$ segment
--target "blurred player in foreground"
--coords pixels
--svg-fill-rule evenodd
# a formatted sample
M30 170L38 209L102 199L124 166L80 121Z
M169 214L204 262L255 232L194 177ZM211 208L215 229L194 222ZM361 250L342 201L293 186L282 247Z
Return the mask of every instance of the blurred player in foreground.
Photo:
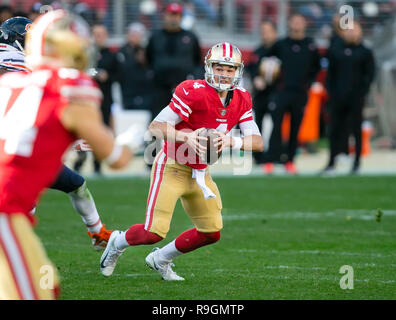
M106 245L112 230L107 230L101 221L95 203L84 178L64 165L57 178L50 188L64 192L68 195L74 208L80 215L88 230L88 234L92 240L92 244L95 250L102 250ZM25 63L25 57L24 50L25 36L32 23L32 21L24 17L13 17L4 22L0 28L1 33L0 38L0 73L4 73L10 71L18 71L31 72ZM84 150L90 149L83 141L84 140L78 140L74 147Z
M41 242L34 232L32 226L34 219L30 212L43 190L53 183L62 167L62 155L77 138L85 139L97 157L104 160L113 168L123 168L133 156L131 149L115 142L111 134L102 122L99 110L102 95L96 84L83 72L89 63L89 28L82 19L62 10L57 10L48 13L37 19L27 33L26 46L26 61L32 69L31 73L14 72L3 75L0 80L0 299L55 299L59 290L59 280L56 269L48 258ZM47 276L46 281L42 281L43 276Z
M132 225L126 232L113 231L100 261L102 275L109 276L113 273L118 258L128 246L156 243L164 239L168 233L175 205L179 197L185 210L195 227L184 232L171 242L160 249L156 247L146 258L147 265L158 272L164 280L185 280L172 270L173 259L181 255L218 241L222 227L222 203L217 186L210 176L207 165L200 161L207 148L201 144L208 138L199 136L204 127L215 129L218 136L215 140L215 145L224 148L230 147L237 150L262 151L263 143L259 130L252 116L252 106L250 94L244 89L238 86L243 74L242 56L238 48L228 43L219 43L209 50L205 59L205 80L187 80L178 85L170 102L151 123L149 129L156 137L165 139L164 148L158 153L152 168L150 191L148 197L145 223ZM244 137L232 137L226 134L238 123Z

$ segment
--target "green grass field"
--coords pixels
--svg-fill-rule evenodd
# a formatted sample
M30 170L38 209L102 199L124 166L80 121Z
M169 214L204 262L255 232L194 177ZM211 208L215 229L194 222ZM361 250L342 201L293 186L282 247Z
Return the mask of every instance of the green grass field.
M61 275L62 299L158 299L162 300L203 299L243 299L252 300L275 299L396 299L396 177L346 177L330 178L304 177L237 177L233 178L214 178L222 194L224 225L221 240L216 244L199 249L175 260L175 271L187 280L183 282L163 282L159 275L145 266L144 259L154 246L129 247L122 256L112 277L104 278L99 271L99 261L101 254L93 250L81 219L73 210L67 196L57 191L49 191L42 199L37 212L39 223L36 229L46 248L49 256L59 269ZM109 228L125 230L132 224L144 222L146 200L149 184L148 178L88 180L88 185L94 197L102 219ZM168 237L155 246L163 246L192 225L178 202ZM354 289L344 290L340 288L340 268L344 265L352 266L354 271ZM376 221L377 208L383 209L381 222Z

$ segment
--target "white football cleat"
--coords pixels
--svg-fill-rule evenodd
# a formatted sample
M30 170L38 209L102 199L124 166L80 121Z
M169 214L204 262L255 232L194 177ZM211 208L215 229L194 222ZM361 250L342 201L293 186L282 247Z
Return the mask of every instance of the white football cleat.
M171 281L181 281L185 280L184 278L179 276L173 271L171 267L175 265L169 261L164 260L160 261L159 257L159 248L154 248L152 251L145 259L147 266L156 271L161 275L164 280Z
M117 260L125 250L126 249L120 250L116 249L115 244L115 240L118 235L121 234L121 231L116 230L111 233L111 234L106 247L101 257L100 262L100 269L101 273L105 276L111 276L116 266Z

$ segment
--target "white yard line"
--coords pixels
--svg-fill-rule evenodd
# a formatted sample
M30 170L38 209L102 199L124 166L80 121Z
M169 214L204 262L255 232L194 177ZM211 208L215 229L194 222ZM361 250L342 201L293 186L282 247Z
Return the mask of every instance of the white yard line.
M153 272L154 273L130 273L124 275L127 277L158 277L158 274Z
M265 252L269 253L273 253L277 254L281 253L286 254L311 254L318 255L316 254L325 255L331 255L352 256L360 256L364 257L366 256L370 257L385 258L392 257L396 257L396 253L387 255L382 254L378 253L370 253L352 252L338 251L318 250L293 250L281 251L272 249L270 250L266 250Z
M242 248L238 249L235 248L231 249L223 249L228 250L233 252L246 253L256 253L264 254L262 253L271 254L283 254L288 255L292 254L301 255L305 254L310 255L327 255L350 256L359 256L366 257L383 258L396 257L396 253L387 255L378 253L364 253L358 252L336 251L330 251L325 249L321 250L278 250L274 249L268 250L246 249ZM360 266L376 266L372 263L367 263L363 265L357 265ZM394 264L390 264L391 267L396 267Z
M370 210L360 209L352 210L354 209L337 209L333 211L318 212L302 211L291 211L274 213L262 212L250 212L235 214L224 213L222 218L226 221L232 221L258 219L325 219L331 217L335 217L345 219L354 219L368 221L377 219L375 215L376 211L375 209ZM396 217L396 210L382 210L383 215L382 218L387 217Z
M316 276L309 278L302 279L298 277L287 275L269 275L258 271L254 277L259 278L270 279L293 280L316 281L333 281L339 283L340 279L342 275L340 277L334 276L335 277L325 276ZM325 270L325 268L316 267L310 268L301 267L295 266L264 266L265 269L287 269L310 270ZM252 277L252 272L249 270L244 271L242 270L237 271L233 270L220 269L216 269L212 271L215 273L239 274L237 275L243 276L247 274ZM386 284L392 284L396 283L396 280L369 279L357 279L355 276L354 281L357 282L366 282L364 283L374 282Z

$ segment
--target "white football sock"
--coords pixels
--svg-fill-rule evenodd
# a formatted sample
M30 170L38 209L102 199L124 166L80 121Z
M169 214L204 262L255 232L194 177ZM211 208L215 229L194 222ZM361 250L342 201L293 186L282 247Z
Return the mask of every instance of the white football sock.
M114 242L114 244L117 250L122 250L130 246L126 239L125 234L126 236L126 232L120 232L122 233L118 234Z
M183 253L178 250L175 245L175 240L173 240L173 241L169 243L162 248L161 248L159 252L160 258L166 261L171 261L175 258L183 254Z
M99 215L97 211L95 203L92 196L90 192L86 186L86 182L84 182L82 186L75 190L69 193L68 194L74 208L80 215L83 221L87 227L89 232L100 232L102 225Z

